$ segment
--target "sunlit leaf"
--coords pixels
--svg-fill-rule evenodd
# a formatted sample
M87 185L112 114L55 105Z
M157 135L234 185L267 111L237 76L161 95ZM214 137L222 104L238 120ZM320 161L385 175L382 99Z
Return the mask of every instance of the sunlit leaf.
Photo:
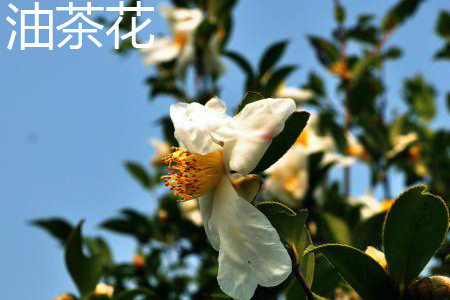
M388 213L384 227L384 236L383 240L386 258L392 276L398 284L407 284L420 273L440 246L447 232L448 226L448 210L443 200L439 197L433 195L426 192L426 187L418 185L411 188L402 193L396 200Z
M101 275L102 263L100 256L86 256L83 252L83 248L81 232L83 222L80 222L73 230L66 242L65 249L65 263L71 277L82 296L86 295L95 290L96 285L99 280Z

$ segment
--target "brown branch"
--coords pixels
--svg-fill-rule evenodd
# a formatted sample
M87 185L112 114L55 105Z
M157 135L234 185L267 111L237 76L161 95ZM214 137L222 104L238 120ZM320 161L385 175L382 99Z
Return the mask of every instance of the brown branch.
M292 270L294 274L295 277L299 283L301 287L305 293L308 300L315 300L314 294L308 285L301 271L296 255L294 251L290 245L286 247L291 259L292 263Z

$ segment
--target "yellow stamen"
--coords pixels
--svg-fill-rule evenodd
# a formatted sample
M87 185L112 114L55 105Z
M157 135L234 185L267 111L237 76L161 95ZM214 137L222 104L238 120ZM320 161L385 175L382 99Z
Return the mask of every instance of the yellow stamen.
M163 159L164 164L168 164L169 174L165 175L161 177L165 185L169 187L179 199L181 201L191 200L199 197L205 194L217 185L225 171L223 161L223 152L220 150L215 150L210 153L203 155L192 153L181 147L174 147L174 151L168 155Z

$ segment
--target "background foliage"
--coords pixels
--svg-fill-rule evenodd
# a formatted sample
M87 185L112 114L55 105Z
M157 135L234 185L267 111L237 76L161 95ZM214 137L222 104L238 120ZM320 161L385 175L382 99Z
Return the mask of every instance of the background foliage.
M429 192L442 198L424 193L424 187L416 186L401 195L387 214L383 210L367 219L361 216L362 205L349 202L351 184L350 179L351 167L345 166L338 179L330 173L337 168L334 163L322 164L324 153L316 152L308 158L309 185L301 202L293 211L284 206L266 201L282 200L264 194L257 200L284 240L298 254L295 258L316 294L330 298L338 297L337 290L351 295L352 287L364 299L395 299L401 294L420 299L420 292L408 288L434 255L433 273L448 274L449 267L446 257L450 254L449 241L440 246L448 228L448 214L446 206L441 199L449 200L450 164L450 136L448 130L429 126L436 113L436 90L423 74L414 74L404 79L402 94L406 107L406 111L390 113L385 108L389 100L386 95L385 65L401 56L406 49L388 44L390 37L418 11L423 1L402 0L393 5L379 22L369 14L362 14L355 20L347 20L344 5L335 1L335 26L328 37L308 35L307 39L328 76L335 76L339 102L331 101L323 79L312 70L301 87L313 91L313 96L301 103L301 109L317 112L320 134L332 136L337 152L345 156L354 156L371 170L370 188L383 187L384 199L392 199L389 170L394 169L404 175L407 186L419 183L427 184ZM75 297L96 298L106 297L93 294L99 280L114 285L114 299L131 299L137 293L148 294L151 299L202 299L225 298L216 284L217 254L208 244L202 227L193 223L169 193L156 200L160 205L154 214L127 208L100 224L103 229L126 235L135 240L137 247L134 261L127 263L115 263L109 244L104 238L82 236L82 223L76 225L59 218L35 220L34 224L45 229L64 245L67 268L78 289ZM205 67L205 52L213 35L220 31L223 39L217 48L219 54L242 69L244 76L241 104L236 107L236 113L245 104L264 97L275 97L279 87L297 67L296 63L281 66L280 61L290 42L286 41L275 42L264 50L257 66L251 64L244 53L227 47L227 38L232 32L234 1L174 1L173 5L201 9L208 16L198 28L195 35L196 56L192 66L192 74L178 74L173 62L159 64L147 81L152 101L157 101L160 95L170 95L177 101L205 103L211 96L222 93L218 83L221 73L208 72ZM165 171L162 165L146 166L130 161L125 166L133 177L147 190L159 189L159 177ZM305 296L292 277L285 284L272 289L258 288L254 299L272 299L283 293L287 299L300 299ZM436 20L436 32L442 39L444 48L436 50L435 59L449 59L449 12L443 11ZM368 246L384 249L390 272L386 273L378 262L362 252ZM269 153L254 172L260 174L286 151L274 146L277 151ZM160 125L168 143L175 145L171 123L167 117L162 117ZM361 142L364 152L351 153L347 133L351 133ZM287 139L293 142L302 127L295 122L282 133L294 137ZM416 139L400 148L400 137L415 133ZM198 83L193 89L186 88L190 80ZM133 51L124 44L121 53ZM83 255L83 245L90 251Z

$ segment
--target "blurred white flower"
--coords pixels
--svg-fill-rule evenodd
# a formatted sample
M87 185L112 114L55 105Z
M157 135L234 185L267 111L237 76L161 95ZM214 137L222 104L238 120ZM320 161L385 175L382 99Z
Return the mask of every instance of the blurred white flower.
M188 219L192 221L196 225L200 226L203 224L199 207L198 202L197 200L191 200L193 201L188 201L180 202L181 210L182 214Z
M145 62L149 64L155 64L169 61L174 59L179 56L182 57L188 57L192 56L194 52L193 45L195 31L202 21L203 19L203 12L199 9L174 8L168 5L162 5L161 8L162 15L166 18L170 25L173 37L169 38L160 38L156 39L152 47L142 50L145 56Z
M301 201L306 193L308 186L308 157L304 147L297 143L279 160L266 171L267 177L264 184L264 189L270 194L276 196L281 201L292 207L297 207L301 205Z
M170 146L167 142L157 139L152 138L149 142L154 149L154 153L150 159L150 160L153 165L160 165L164 162L162 162L163 158L167 156L170 152L171 147Z
M349 204L360 207L361 218L364 220L369 218L376 214L385 211L387 211L391 206L394 200L390 199L385 199L380 202L369 192L360 196L352 196L348 198Z
M314 93L310 90L294 87L288 87L283 83L278 86L278 87L275 92L275 97L282 98L291 98L295 100L299 104L307 100L311 99L314 95Z
M265 99L248 104L240 113L232 118L226 115L226 107L224 101L213 97L205 106L195 103L190 104L178 103L171 106L170 114L175 127L175 136L182 147L165 158L172 172L162 178L175 193L185 201L198 198L204 228L213 248L219 251L219 261L218 282L221 289L232 298L246 300L252 297L258 284L267 287L279 285L291 274L291 260L276 231L266 217L250 203L260 188L248 188L249 184L261 185L252 175L246 185L233 185L232 174L236 172L245 175L254 169L274 138L283 130L285 121L295 111L295 102L291 99ZM244 191L240 190L242 186L246 187Z
M391 137L391 142L393 146L393 148L386 153L386 157L388 158L392 158L404 150L409 146L416 141L418 137L416 133L415 132L411 132L411 133Z
M172 37L162 37L155 39L153 46L147 49L142 49L144 56L144 62L151 65L170 61L176 58L176 65L177 73L184 73L188 65L195 61L195 31L204 19L203 12L199 9L178 8L167 5L161 5L161 14L166 18L170 26L172 33ZM206 72L215 72L219 73L223 71L223 67L218 50L217 34L211 40L204 54Z

